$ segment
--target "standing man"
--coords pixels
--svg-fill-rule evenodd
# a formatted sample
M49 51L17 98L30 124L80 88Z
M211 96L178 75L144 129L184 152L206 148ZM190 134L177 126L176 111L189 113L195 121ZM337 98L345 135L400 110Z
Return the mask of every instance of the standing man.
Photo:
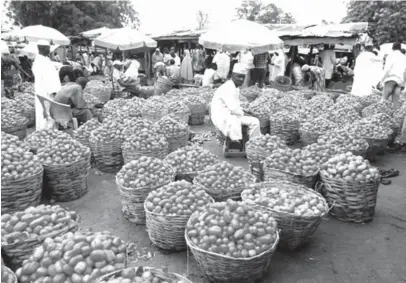
M251 52L247 47L246 49L240 52L239 57L239 63L241 63L247 70L247 72L244 83L244 86L248 87L250 85L251 79L251 71L254 67L254 57Z
M235 63L231 79L219 87L215 93L211 103L211 119L216 128L222 132L225 136L230 138L233 141L240 141L242 138L242 125L248 126L249 130L249 138L261 135L259 120L254 117L245 116L240 104L239 95L240 97L240 87L243 85L247 71L241 63Z
M228 78L228 76L230 68L230 58L223 49L222 51L218 51L214 57L212 63L216 64L217 66L217 74L218 78L224 81Z
M44 40L41 40L37 42L38 46L39 53L36 57L32 67L32 69L35 79L35 91L36 95L40 95L45 97L49 99L53 99L53 97L61 88L61 84L58 72L52 63L49 57L50 51L50 45L48 41ZM36 130L47 128L52 126L52 120L48 120L44 117L50 117L49 113L49 109L50 105L46 105L44 110L41 103L37 97L35 97L36 128Z
M159 62L164 62L163 58L163 54L161 53L159 48L156 48L156 50L154 54L152 56L152 66L156 66L154 65Z
M254 68L252 71L252 78L251 85L255 85L257 83L260 88L263 88L264 86L266 75L266 69L269 56L269 53L265 52L267 53L263 53L255 55L254 58L253 65L254 63Z
M329 84L330 84L336 63L336 58L334 49L335 47L336 46L332 45L325 44L322 52L320 52L320 58L322 62L325 75L325 87L328 88Z
M180 67L181 65L181 60L177 53L176 52L175 47L171 47L170 52L170 56L171 54L172 59L174 59L175 63L175 65Z
M404 87L406 79L406 57L402 54L401 50L401 46L400 42L395 42L392 48L393 52L388 55L386 59L383 75L381 82L384 86L383 91L382 102L392 96L392 101L396 109L400 107L400 101L399 103L401 87Z

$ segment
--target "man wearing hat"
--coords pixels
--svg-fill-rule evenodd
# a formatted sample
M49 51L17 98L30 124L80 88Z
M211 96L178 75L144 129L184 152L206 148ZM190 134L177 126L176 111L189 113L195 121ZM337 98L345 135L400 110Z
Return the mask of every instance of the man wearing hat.
M235 63L231 78L231 79L227 81L217 89L211 103L211 119L214 125L227 137L234 141L238 141L242 139L242 131L241 126L248 126L250 138L260 135L260 127L259 120L254 117L244 116L244 113L240 105L239 94L240 96L240 88L244 83L245 77L248 71L245 66L240 63Z
M61 88L61 84L58 72L52 63L49 57L50 51L50 45L48 41L44 40L41 40L37 42L39 54L36 57L32 67L32 69L35 79L35 89L36 95L40 95L45 97L49 99L53 99L53 97ZM53 126L53 122L50 118L49 111L49 105L46 106L47 109L43 109L42 105L36 96L35 102L36 122L36 130L47 128Z

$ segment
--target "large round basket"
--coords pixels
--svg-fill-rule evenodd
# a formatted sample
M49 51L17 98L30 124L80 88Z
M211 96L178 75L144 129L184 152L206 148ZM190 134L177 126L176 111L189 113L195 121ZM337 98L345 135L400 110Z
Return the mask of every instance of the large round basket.
M378 190L380 182L379 179L370 183L362 183L348 182L329 178L323 170L319 173L324 186L324 196L329 206L331 206L330 214L340 220L348 222L362 223L371 221L374 216Z
M128 271L134 271L134 273L140 276L145 272L149 272L155 277L160 279L161 281L158 282L177 283L193 283L186 278L178 274L174 273L166 272L161 269L159 269L148 267L132 267L134 268L129 268L121 270L116 271L102 276L95 280L94 283L106 283L113 279L120 276L123 270Z
M91 150L94 156L96 167L100 170L107 173L115 173L120 170L124 163L122 154L121 141L111 141L111 143L100 142L96 142L90 139L89 141Z
M264 150L260 148L255 147L253 150L248 142L246 146L246 151L248 162L249 168L251 172L257 179L257 181L263 181L264 177L264 171L263 164L264 166L264 161L266 158L270 153L269 151Z
M300 123L299 121L295 121L291 123L281 123L276 121L272 121L272 118L270 121L270 134L278 136L288 144L290 145L296 143L299 139L300 138L299 131Z
M263 115L254 115L252 116L258 119L260 124L260 128L261 134L265 135L265 134L269 133L270 128L269 126L270 124L269 115L267 114Z
M187 104L191 112L189 120L189 125L200 125L204 124L204 120L206 113L206 105L202 104L192 104L187 101L185 103Z
M169 114L174 116L175 117L180 118L178 119L185 123L187 124L189 121L191 113L189 109L186 110L188 111L178 112L169 112Z
M289 77L285 76L277 76L274 81L270 81L270 85L271 87L281 91L283 92L287 92L291 90L292 88L292 81Z
M120 193L121 198L122 210L123 214L127 220L133 223L138 224L142 224L142 225L146 223L146 216L144 208L144 202L150 192L168 184L175 179L173 174L172 179L168 182L161 184L157 184L146 187L130 188L123 187L118 181L116 176L116 184Z
M87 193L88 187L87 180L91 166L90 165L90 150L87 155L77 162L67 165L44 165L44 194L53 199L59 202L63 202L72 201L78 199Z
M6 273L8 278L12 278L11 281L3 282L2 280L2 283L18 283L18 281L16 276L14 272L3 264L1 266L1 273L3 278L3 272L5 275Z
M2 127L1 130L6 133L17 136L20 140L24 139L27 135L27 123L23 123L25 124L15 126L13 127Z
M328 213L328 206L322 195L309 188L301 185L297 185L290 182L275 180L276 181L264 182L254 185L261 189L266 189L276 185L279 189L285 187L288 189L292 189L303 192L303 193L317 195L318 199L323 202L325 210L322 214L313 216L307 216L297 215L272 209L265 207L261 207L270 213L272 217L274 217L278 224L278 229L281 229L279 246L283 249L294 250L308 242L317 229L322 219ZM247 190L244 190L241 195L243 201L248 201ZM256 207L259 205L252 203L249 204Z
M389 142L390 136L394 132L391 132L389 136L387 138L383 139L374 138L366 137L361 137L364 139L368 142L370 148L371 147L375 147L382 148L387 146Z
M243 186L235 188L223 188L222 190L212 189L214 188L209 188L201 184L201 181L199 180L199 176L198 176L194 178L193 183L202 187L203 187L206 192L217 202L227 201L227 199L237 200L235 201L241 200L241 192L247 187ZM254 184L257 180L255 176L249 173L250 177L250 183Z
M140 151L133 149L130 147L124 147L124 145L122 151L124 162L124 164L126 164L133 160L137 160L138 159L142 156L148 156L157 158L162 160L167 156L168 152L168 144L165 144L167 145L157 150L145 151Z
M285 180L294 183L298 184L303 185L309 188L313 188L315 184L318 174L317 172L315 175L305 176L279 170L272 168L267 167L266 163L265 162L264 169L264 181L281 180Z
M35 248L36 248L47 238L54 238L60 236L69 232L76 232L78 229L78 224L79 218L69 220L65 225L58 229L55 229L51 232L47 234L44 234L34 238L27 238L26 240L13 243L2 243L2 255L6 263L14 270L15 270L21 266L24 260L29 258L32 254Z
M158 247L162 249L167 250L179 251L186 250L187 247L184 234L187 222L191 215L180 215L172 216L160 214L148 211L144 202L144 207L146 214L146 225L147 231L149 235L150 240ZM212 202L215 201L211 198Z
M199 266L207 277L211 282L238 283L252 283L259 279L261 279L271 263L271 259L274 252L275 251L279 241L279 233L277 233L276 241L270 249L256 256L248 258L235 258L204 250L194 245L185 231L185 237L188 248L190 249ZM192 215L190 219L197 217L196 213Z
M41 200L43 179L44 171L42 167L39 172L31 176L24 178L16 180L7 180L1 181L1 213L12 213L17 211L21 211L30 206L38 206Z
M104 103L110 100L111 98L112 92L112 88L106 87L102 88L98 88L96 92L96 90L90 92L94 95L94 96L98 98L101 103Z
M142 109L141 113L143 118L145 118L145 119L153 122L157 122L166 115L168 114L168 110L166 109L158 111L156 111L152 109Z
M189 139L189 132L184 132L186 133L181 134L178 136L166 136L167 142L168 140L168 145L169 153L170 153L182 147L187 146Z
M361 148L350 148L347 150L344 151L347 152L351 152L355 155L357 155L361 156L365 158L367 157L368 147L369 149L369 144L367 143L366 142L365 147Z

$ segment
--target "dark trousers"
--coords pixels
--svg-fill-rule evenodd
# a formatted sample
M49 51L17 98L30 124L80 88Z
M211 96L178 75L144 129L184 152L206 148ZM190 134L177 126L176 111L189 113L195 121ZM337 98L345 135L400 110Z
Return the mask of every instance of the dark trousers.
M264 86L266 75L266 69L264 68L255 68L251 70L251 82L250 84L251 86L256 84L257 83L260 88L263 88Z

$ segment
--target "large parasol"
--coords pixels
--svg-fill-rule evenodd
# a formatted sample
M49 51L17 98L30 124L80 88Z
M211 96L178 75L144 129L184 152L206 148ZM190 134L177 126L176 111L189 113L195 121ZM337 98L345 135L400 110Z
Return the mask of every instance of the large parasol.
M118 49L122 51L135 49L140 51L146 51L153 48L157 48L157 42L149 37L136 30L128 28L120 28L116 29L111 29L107 31L95 39L94 40L94 45L110 49Z
M55 45L69 45L71 41L67 37L57 30L53 28L45 26L39 25L35 25L33 26L29 26L25 27L19 31L17 33L18 37L22 37L26 40L31 42L32 41L37 42L40 40L46 40L50 42L50 44Z
M222 49L231 53L240 51L246 48L250 48L253 54L258 54L267 52L271 50L276 50L284 47L283 41L273 32L261 24L246 20L237 20L225 25L220 26L209 30L199 38L199 44L203 45L205 48L218 50Z

